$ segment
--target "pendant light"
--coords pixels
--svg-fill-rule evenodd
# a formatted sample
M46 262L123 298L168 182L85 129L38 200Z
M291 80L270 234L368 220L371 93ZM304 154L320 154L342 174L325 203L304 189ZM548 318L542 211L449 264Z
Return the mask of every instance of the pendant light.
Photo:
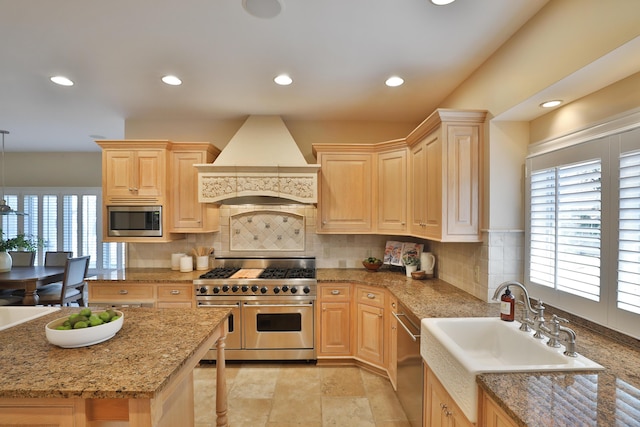
M6 203L5 196L5 135L10 133L5 130L0 130L0 134L2 134L2 194L2 198L0 202L0 215L8 215L12 214L19 215L27 215L22 212L15 211Z

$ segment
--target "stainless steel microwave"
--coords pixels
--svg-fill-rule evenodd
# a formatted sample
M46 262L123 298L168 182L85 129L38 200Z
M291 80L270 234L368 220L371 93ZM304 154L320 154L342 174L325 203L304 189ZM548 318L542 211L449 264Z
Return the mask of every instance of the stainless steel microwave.
M162 227L162 206L107 206L108 235L118 237L161 237L163 232Z

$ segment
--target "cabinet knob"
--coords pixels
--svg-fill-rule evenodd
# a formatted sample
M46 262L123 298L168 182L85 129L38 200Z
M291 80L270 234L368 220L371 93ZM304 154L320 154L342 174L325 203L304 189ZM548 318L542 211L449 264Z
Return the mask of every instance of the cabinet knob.
M331 293L333 295L339 295L340 293L340 291L336 289L337 290L332 290Z
M371 293L368 293L367 296L367 298L371 299L375 299L375 294Z
M180 290L171 290L170 294L171 293L173 295L178 295L180 294Z
M120 289L122 290L119 290L119 294L122 295L126 295L128 294L128 290L124 289Z

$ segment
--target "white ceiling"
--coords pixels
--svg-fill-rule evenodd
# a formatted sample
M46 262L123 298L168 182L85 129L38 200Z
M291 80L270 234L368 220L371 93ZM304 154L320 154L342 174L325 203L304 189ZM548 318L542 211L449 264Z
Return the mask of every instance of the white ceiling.
M272 20L254 17L243 9L242 0L121 0L99 1L75 0L0 0L0 128L11 132L6 138L6 151L98 151L94 139L123 139L125 119L237 119L252 114L276 114L287 120L311 120L338 119L419 122L549 0L459 0L448 6L434 6L427 0L281 0L284 10ZM49 82L49 76L63 74L76 82L73 87L61 87ZM279 73L289 73L295 82L286 88L275 85L272 80ZM171 87L159 81L164 74L175 74L183 80L183 86ZM395 89L384 86L385 79L391 75L402 75L406 84Z

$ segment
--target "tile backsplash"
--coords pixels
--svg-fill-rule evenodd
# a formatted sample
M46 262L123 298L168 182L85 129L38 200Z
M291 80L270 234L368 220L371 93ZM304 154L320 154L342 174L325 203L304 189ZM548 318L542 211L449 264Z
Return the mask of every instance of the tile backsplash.
M523 272L524 233L520 230L488 230L483 232L483 243L442 243L408 237L372 235L339 235L315 234L316 208L310 205L253 205L231 206L222 205L220 209L221 232L217 233L187 235L184 240L160 244L142 243L128 245L127 262L128 267L150 268L171 268L171 253L178 252L190 253L197 246L213 246L215 257L240 257L244 256L287 257L311 256L316 258L317 268L362 268L361 260L371 255L382 259L386 240L414 241L425 245L424 250L432 252L436 257L435 275L482 300L489 301L494 291L500 283L506 280L522 280Z
M258 210L256 211L237 213L229 217L230 225L229 246L231 251L305 251L305 215L284 211Z

